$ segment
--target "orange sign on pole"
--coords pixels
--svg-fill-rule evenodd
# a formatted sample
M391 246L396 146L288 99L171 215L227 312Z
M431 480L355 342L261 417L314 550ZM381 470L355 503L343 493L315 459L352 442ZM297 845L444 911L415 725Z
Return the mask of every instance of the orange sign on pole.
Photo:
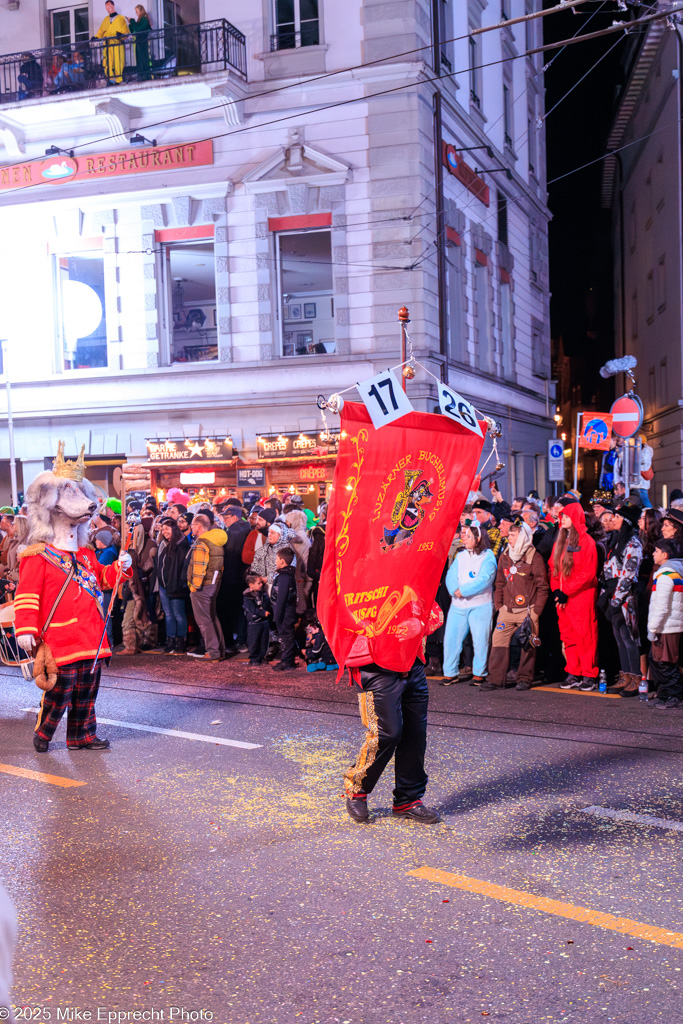
M598 413L583 413L583 425L579 437L579 448L607 451L611 446L613 416L610 412L606 414Z

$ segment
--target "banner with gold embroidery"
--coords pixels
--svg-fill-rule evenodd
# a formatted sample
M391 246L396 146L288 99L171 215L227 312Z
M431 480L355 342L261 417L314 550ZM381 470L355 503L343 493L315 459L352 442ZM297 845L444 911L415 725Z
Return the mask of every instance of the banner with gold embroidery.
M346 402L341 412L341 435L326 526L326 547L317 603L318 617L340 668L373 663L390 670L408 672L418 655L423 657L422 641L429 629L429 616L447 556L482 450L486 425L482 422L482 436L442 415L412 412L376 430L364 405Z

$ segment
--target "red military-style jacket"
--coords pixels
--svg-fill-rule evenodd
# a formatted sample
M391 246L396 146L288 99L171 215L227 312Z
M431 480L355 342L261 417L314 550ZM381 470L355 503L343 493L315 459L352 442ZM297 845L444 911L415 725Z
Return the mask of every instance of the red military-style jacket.
M118 565L100 566L92 549L80 548L75 554L77 573L69 582L43 638L50 647L58 666L95 658L104 628L101 595L102 589L113 589L117 579ZM38 640L51 609L60 592L72 563L71 553L58 550L50 545L41 543L30 546L19 556L19 581L14 602L16 635L32 635ZM105 635L98 657L107 658L111 652ZM132 572L128 570L120 574L123 579L131 578Z

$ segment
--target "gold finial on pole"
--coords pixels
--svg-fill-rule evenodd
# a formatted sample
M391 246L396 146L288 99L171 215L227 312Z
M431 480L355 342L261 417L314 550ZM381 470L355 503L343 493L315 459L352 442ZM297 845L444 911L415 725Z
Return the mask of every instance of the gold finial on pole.
M406 355L406 330L407 326L410 322L409 311L404 305L398 310L398 321L400 325L401 333L401 363L405 364L407 356ZM402 386L405 393L406 390L406 376L402 374Z

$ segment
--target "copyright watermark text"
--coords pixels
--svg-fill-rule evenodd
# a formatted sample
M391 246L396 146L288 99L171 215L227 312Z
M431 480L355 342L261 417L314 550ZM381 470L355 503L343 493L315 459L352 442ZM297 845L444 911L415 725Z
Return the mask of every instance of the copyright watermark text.
M69 1022L73 1024L84 1021L105 1024L130 1024L130 1022L175 1022L175 1024L196 1024L196 1022L213 1022L214 1012L203 1009L192 1009L182 1006L174 1006L136 1010L111 1009L101 1006L94 1010L83 1010L77 1007L68 1006L62 1007L23 1006L14 1008L16 1021L55 1022ZM0 1022L9 1019L9 1010L0 1007Z

